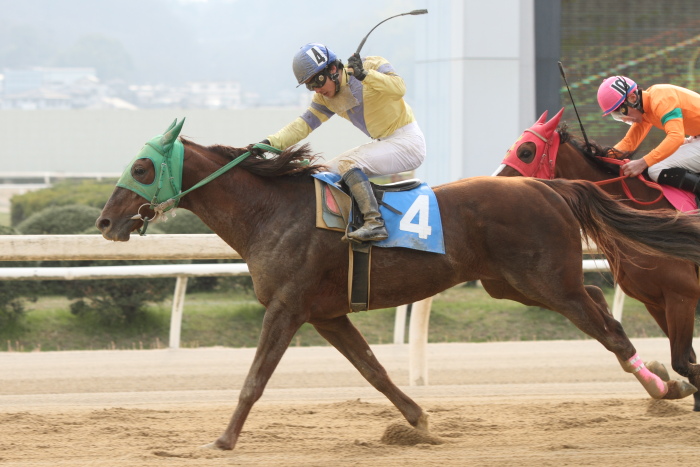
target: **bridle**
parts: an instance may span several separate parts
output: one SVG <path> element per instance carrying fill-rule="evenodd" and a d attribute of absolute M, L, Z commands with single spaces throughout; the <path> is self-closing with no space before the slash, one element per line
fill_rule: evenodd
<path fill-rule="evenodd" d="M 559 141 L 558 137 L 555 145 L 551 139 L 548 139 L 532 129 L 526 129 L 525 131 L 532 134 L 544 142 L 544 149 L 539 159 L 538 167 L 535 172 L 541 172 L 546 175 L 548 175 L 549 180 L 554 179 L 556 159 L 558 151 Z M 551 150 L 553 146 L 555 146 L 555 151 Z M 554 133 L 559 136 L 557 132 Z"/>
<path fill-rule="evenodd" d="M 150 222 L 154 222 L 166 216 L 166 212 L 173 210 L 171 216 L 175 216 L 174 210 L 182 197 L 194 190 L 208 183 L 231 169 L 250 156 L 251 152 L 247 151 L 198 182 L 187 190 L 181 192 L 179 188 L 182 184 L 183 164 L 171 164 L 171 156 L 172 148 L 168 151 L 162 151 L 156 147 L 156 155 L 150 154 L 156 172 L 155 176 L 156 184 L 147 185 L 139 184 L 140 186 L 134 188 L 134 181 L 131 175 L 131 168 L 136 159 L 126 168 L 122 176 L 131 178 L 130 182 L 117 185 L 134 191 L 141 196 L 152 201 L 140 205 L 136 214 L 129 219 L 140 220 L 144 223 L 137 231 L 139 235 L 144 236 Z M 253 147 L 267 152 L 280 153 L 280 150 L 262 143 L 256 143 Z M 144 216 L 141 211 L 145 206 L 155 212 L 154 216 L 150 218 Z M 171 186 L 176 187 L 175 191 L 161 190 L 165 186 Z M 162 157 L 159 165 L 154 159 L 158 154 Z M 181 141 L 176 141 L 175 147 L 182 147 Z"/>

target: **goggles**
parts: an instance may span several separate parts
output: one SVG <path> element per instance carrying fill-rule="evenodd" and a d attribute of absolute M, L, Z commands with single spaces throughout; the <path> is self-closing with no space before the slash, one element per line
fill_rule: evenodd
<path fill-rule="evenodd" d="M 629 115 L 629 108 L 624 102 L 614 111 L 610 113 L 610 114 L 614 120 L 626 123 L 630 123 L 626 119 Z"/>
<path fill-rule="evenodd" d="M 312 77 L 309 81 L 305 83 L 307 89 L 311 91 L 321 87 L 326 83 L 327 79 L 326 70 L 322 70 L 321 72 Z"/>

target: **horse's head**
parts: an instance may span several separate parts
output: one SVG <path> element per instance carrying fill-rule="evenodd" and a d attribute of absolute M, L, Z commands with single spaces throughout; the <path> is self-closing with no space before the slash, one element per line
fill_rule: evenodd
<path fill-rule="evenodd" d="M 165 212 L 177 206 L 177 197 L 181 192 L 184 148 L 178 137 L 185 120 L 178 123 L 176 119 L 162 135 L 157 136 L 148 141 L 128 165 L 117 183 L 115 189 L 96 222 L 97 227 L 105 239 L 117 241 L 128 241 L 131 232 L 147 225 Z"/>
<path fill-rule="evenodd" d="M 551 120 L 547 121 L 548 111 L 544 112 L 533 126 L 526 130 L 508 150 L 500 166 L 494 175 L 507 176 L 523 176 L 550 179 L 554 179 L 554 168 L 560 140 L 560 136 L 556 129 L 561 119 L 564 109 L 562 108 Z"/>

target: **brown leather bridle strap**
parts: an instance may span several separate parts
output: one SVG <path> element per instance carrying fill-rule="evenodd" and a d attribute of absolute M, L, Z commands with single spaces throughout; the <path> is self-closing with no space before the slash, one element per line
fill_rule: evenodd
<path fill-rule="evenodd" d="M 648 202 L 637 200 L 632 194 L 625 180 L 628 176 L 622 175 L 622 165 L 626 164 L 630 159 L 618 159 L 606 157 L 598 157 L 605 162 L 611 163 L 620 166 L 620 172 L 621 176 L 603 181 L 593 182 L 597 185 L 603 185 L 618 181 L 620 181 L 626 196 L 632 201 L 641 205 L 650 205 L 659 201 L 664 198 L 663 190 L 659 184 L 645 179 L 640 173 L 637 177 L 640 181 L 649 187 L 658 190 L 660 193 L 659 197 L 652 201 Z"/>

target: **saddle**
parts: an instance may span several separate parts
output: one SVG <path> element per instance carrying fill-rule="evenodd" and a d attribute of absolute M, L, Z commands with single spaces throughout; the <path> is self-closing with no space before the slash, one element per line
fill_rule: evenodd
<path fill-rule="evenodd" d="M 324 229 L 345 232 L 348 227 L 359 228 L 364 222 L 363 217 L 353 200 L 350 192 L 339 176 L 332 177 L 322 173 L 323 177 L 315 178 L 316 200 L 316 227 Z M 396 214 L 402 213 L 383 201 L 385 193 L 407 191 L 417 188 L 422 182 L 418 179 L 410 179 L 383 185 L 371 184 L 373 191 L 378 203 Z"/>
<path fill-rule="evenodd" d="M 329 230 L 344 232 L 349 228 L 358 229 L 364 222 L 363 216 L 355 202 L 349 189 L 342 181 L 340 176 L 330 173 L 324 173 L 315 176 L 316 204 L 316 227 Z M 361 243 L 349 242 L 349 261 L 348 284 L 349 307 L 351 312 L 364 311 L 369 310 L 370 275 L 372 242 Z M 371 184 L 374 194 L 379 204 L 397 215 L 404 214 L 383 201 L 385 193 L 407 191 L 417 188 L 422 184 L 417 178 L 384 185 Z"/>

